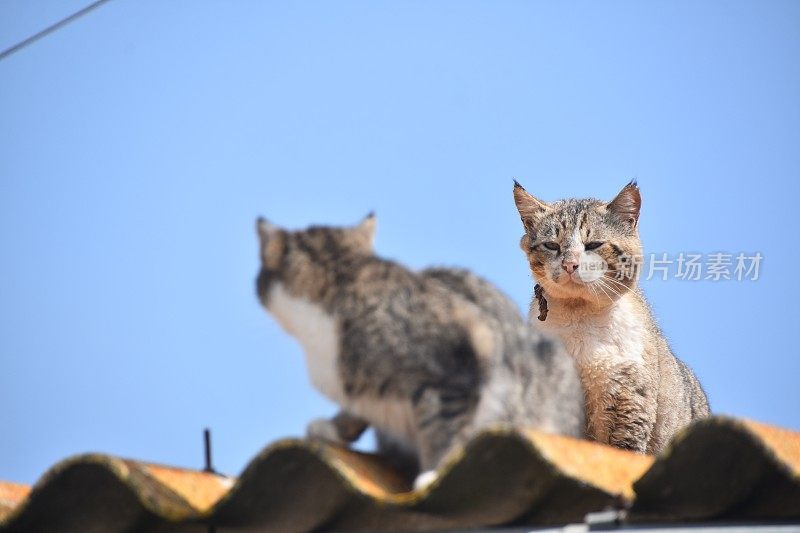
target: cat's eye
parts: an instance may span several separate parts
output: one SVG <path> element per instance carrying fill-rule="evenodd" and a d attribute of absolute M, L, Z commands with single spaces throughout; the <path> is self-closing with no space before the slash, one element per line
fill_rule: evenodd
<path fill-rule="evenodd" d="M 547 241 L 549 242 L 543 242 L 542 245 L 546 248 L 553 251 L 558 251 L 560 248 L 559 244 L 556 243 L 551 241 Z"/>
<path fill-rule="evenodd" d="M 584 248 L 585 246 L 585 250 L 593 250 L 598 248 L 604 244 L 603 242 L 597 241 L 593 241 L 591 242 L 585 243 Z"/>

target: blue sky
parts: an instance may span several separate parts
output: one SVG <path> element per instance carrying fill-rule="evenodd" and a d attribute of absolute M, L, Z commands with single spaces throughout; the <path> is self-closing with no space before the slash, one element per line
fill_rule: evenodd
<path fill-rule="evenodd" d="M 647 252 L 763 253 L 758 281 L 645 281 L 645 291 L 674 349 L 700 375 L 715 411 L 800 429 L 798 242 L 793 218 L 800 200 L 800 3 L 786 2 L 182 2 L 116 0 L 0 63 L 0 459 L 0 479 L 32 483 L 53 463 L 75 453 L 94 451 L 190 467 L 202 467 L 202 427 L 213 428 L 216 468 L 234 475 L 264 446 L 280 437 L 302 435 L 307 421 L 336 409 L 309 386 L 299 347 L 258 305 L 253 284 L 258 265 L 253 222 L 259 213 L 284 226 L 354 223 L 373 208 L 378 214 L 377 252 L 416 268 L 428 265 L 463 265 L 491 279 L 525 308 L 533 288 L 518 242 L 521 230 L 510 192 L 514 177 L 544 201 L 579 195 L 610 199 L 630 178 L 638 178 L 643 194 L 641 233 Z M 4 48 L 85 5 L 79 1 L 0 2 L 0 48 Z"/>

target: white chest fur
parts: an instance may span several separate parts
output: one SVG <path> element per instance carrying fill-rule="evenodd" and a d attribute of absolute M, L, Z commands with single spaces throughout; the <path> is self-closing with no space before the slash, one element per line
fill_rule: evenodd
<path fill-rule="evenodd" d="M 332 400 L 352 413 L 367 420 L 373 425 L 393 435 L 402 443 L 413 446 L 415 434 L 410 402 L 397 399 L 380 399 L 372 397 L 347 397 L 344 393 L 337 363 L 340 349 L 339 336 L 336 319 L 325 311 L 322 307 L 307 300 L 292 295 L 279 283 L 275 283 L 270 290 L 268 301 L 268 308 L 285 330 L 299 341 L 303 348 L 311 381 L 315 388 Z"/>
<path fill-rule="evenodd" d="M 631 300 L 634 295 L 625 295 L 606 311 L 595 315 L 577 316 L 573 319 L 562 316 L 550 318 L 543 322 L 536 322 L 541 328 L 557 335 L 579 366 L 600 364 L 613 366 L 617 363 L 643 363 L 644 341 L 646 337 L 646 330 L 638 309 Z"/>
<path fill-rule="evenodd" d="M 339 353 L 339 338 L 336 320 L 320 306 L 305 299 L 293 296 L 287 292 L 281 283 L 275 283 L 270 290 L 268 301 L 268 308 L 285 330 L 297 339 L 303 347 L 308 371 L 314 387 L 332 400 L 341 404 L 345 400 L 337 365 Z"/>

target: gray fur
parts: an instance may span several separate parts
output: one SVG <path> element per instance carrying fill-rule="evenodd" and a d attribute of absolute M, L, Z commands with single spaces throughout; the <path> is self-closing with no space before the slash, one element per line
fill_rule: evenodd
<path fill-rule="evenodd" d="M 588 435 L 602 442 L 638 452 L 659 453 L 679 430 L 694 420 L 709 416 L 708 401 L 698 379 L 685 363 L 676 358 L 659 328 L 638 285 L 639 264 L 624 260 L 643 255 L 637 228 L 641 201 L 639 188 L 632 181 L 609 203 L 593 199 L 569 199 L 547 204 L 533 197 L 517 183 L 514 188 L 514 197 L 525 231 L 520 243 L 539 287 L 531 305 L 529 321 L 536 321 L 544 297 L 548 311 L 539 326 L 560 336 L 578 366 L 586 398 Z M 602 257 L 609 269 L 598 279 L 574 279 L 569 270 L 574 261 L 584 261 L 588 250 Z"/>
<path fill-rule="evenodd" d="M 333 422 L 337 435 L 346 441 L 356 438 L 368 423 L 377 429 L 382 446 L 410 451 L 424 471 L 435 468 L 448 449 L 481 428 L 495 424 L 511 424 L 581 437 L 585 428 L 580 383 L 571 360 L 559 345 L 526 324 L 511 301 L 487 282 L 464 270 L 430 269 L 417 274 L 396 263 L 374 256 L 371 245 L 374 218 L 352 228 L 313 227 L 293 233 L 260 223 L 262 268 L 257 283 L 259 297 L 269 310 L 271 288 L 278 283 L 294 297 L 317 304 L 336 320 L 339 342 L 337 369 L 344 396 L 334 398 L 344 409 Z M 409 431 L 398 431 L 395 425 L 368 408 L 386 401 L 411 413 Z"/>

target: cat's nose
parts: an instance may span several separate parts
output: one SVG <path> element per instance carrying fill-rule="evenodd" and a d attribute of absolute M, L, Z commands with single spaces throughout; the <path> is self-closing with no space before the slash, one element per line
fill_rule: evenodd
<path fill-rule="evenodd" d="M 563 269 L 569 274 L 571 274 L 576 270 L 578 269 L 579 263 L 577 260 L 563 260 L 562 265 Z"/>

